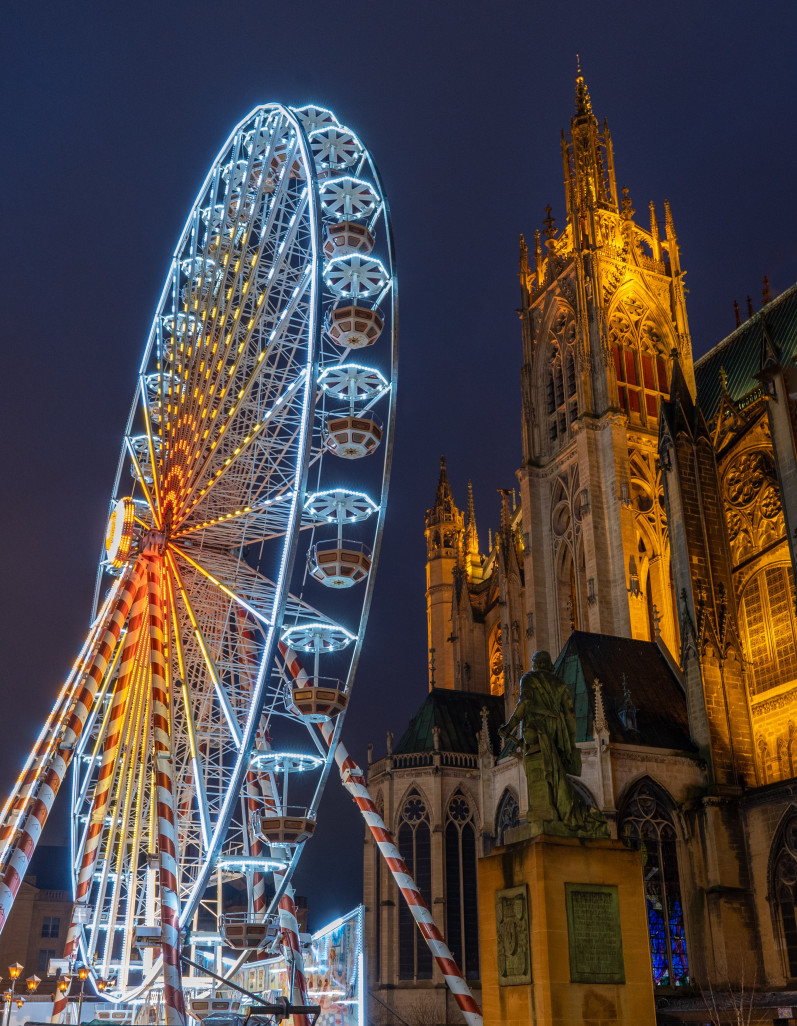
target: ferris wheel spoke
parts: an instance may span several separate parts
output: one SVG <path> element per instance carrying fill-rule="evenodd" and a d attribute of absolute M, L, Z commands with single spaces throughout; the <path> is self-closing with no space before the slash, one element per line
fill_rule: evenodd
<path fill-rule="evenodd" d="M 226 363 L 228 353 L 234 354 L 233 361 L 227 370 L 227 376 L 224 380 L 221 374 L 209 375 L 210 368 L 205 366 L 205 361 L 196 362 L 196 356 L 192 365 L 195 374 L 188 375 L 186 393 L 192 395 L 186 413 L 194 418 L 200 409 L 203 417 L 207 415 L 217 393 L 219 384 L 222 384 L 214 412 L 211 418 L 220 412 L 220 401 L 230 392 L 239 369 L 246 362 L 256 309 L 268 297 L 268 290 L 257 295 L 256 291 L 258 283 L 255 259 L 248 267 L 251 275 L 240 285 L 231 284 L 227 294 L 229 300 L 219 307 L 216 317 L 206 332 L 204 343 L 206 348 L 212 337 L 219 337 L 228 328 L 222 353 L 217 360 L 219 371 Z M 286 288 L 280 276 L 291 254 L 295 231 L 294 225 L 298 224 L 303 207 L 308 200 L 305 192 L 291 222 L 269 271 L 269 281 L 274 278 L 274 288 Z M 250 295 L 248 302 L 244 299 L 254 281 L 255 289 Z M 242 322 L 247 325 L 242 338 L 239 327 Z M 205 387 L 196 377 L 204 373 Z M 245 264 L 235 271 L 242 277 Z M 200 345 L 196 342 L 196 355 L 200 354 Z"/>
<path fill-rule="evenodd" d="M 221 679 L 214 661 L 211 657 L 209 646 L 200 627 L 190 599 L 172 554 L 167 553 L 173 579 L 183 603 L 184 608 L 192 626 L 195 638 L 214 688 L 220 706 L 226 720 L 237 749 L 240 749 L 242 742 L 242 733 L 233 707 L 226 689 Z"/>
<path fill-rule="evenodd" d="M 160 525 L 159 507 L 151 492 L 138 456 L 134 449 L 132 440 L 129 436 L 125 436 L 125 444 L 128 450 L 131 461 L 131 469 L 143 493 L 144 498 L 152 515 L 155 525 Z M 157 465 L 151 464 L 152 467 L 153 479 L 157 476 Z"/>
<path fill-rule="evenodd" d="M 211 833 L 207 798 L 204 780 L 204 768 L 197 740 L 197 735 L 188 688 L 181 636 L 177 615 L 173 576 L 169 572 L 166 576 L 167 598 L 174 655 L 176 658 L 182 704 L 174 707 L 182 713 L 188 751 L 188 760 L 191 780 L 187 790 L 193 787 L 199 816 L 202 843 L 206 849 Z"/>
<path fill-rule="evenodd" d="M 291 403 L 304 387 L 307 379 L 306 370 L 301 368 L 294 380 L 290 381 L 281 393 L 274 397 L 259 421 L 249 425 L 248 434 L 243 438 L 239 435 L 231 438 L 229 445 L 221 445 L 218 452 L 210 454 L 203 469 L 205 486 L 197 491 L 200 481 L 196 482 L 190 493 L 186 497 L 181 511 L 183 519 L 188 517 L 196 506 L 203 500 L 223 476 L 228 482 L 237 463 L 248 457 L 252 447 L 267 430 L 271 436 L 280 431 L 291 418 Z M 238 408 L 234 408 L 229 414 L 231 423 Z M 251 390 L 251 384 L 244 394 L 248 400 Z M 256 411 L 262 407 L 253 404 Z M 227 441 L 221 434 L 218 439 Z M 214 471 L 214 463 L 218 465 Z"/>
<path fill-rule="evenodd" d="M 241 595 L 228 586 L 193 559 L 185 551 L 174 545 L 173 550 L 177 555 L 188 563 L 196 570 L 242 608 L 267 626 L 272 626 L 273 619 L 257 609 Z M 261 592 L 261 601 L 269 608 L 273 608 L 276 591 L 272 586 L 270 593 Z M 219 563 L 226 568 L 230 562 L 229 558 L 225 555 L 220 555 L 214 562 Z"/>

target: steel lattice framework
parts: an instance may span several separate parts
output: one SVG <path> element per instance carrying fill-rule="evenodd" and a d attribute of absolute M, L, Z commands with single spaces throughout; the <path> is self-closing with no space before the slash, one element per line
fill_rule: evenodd
<path fill-rule="evenodd" d="M 147 341 L 118 467 L 90 634 L 0 819 L 2 870 L 0 914 L 5 919 L 53 799 L 71 765 L 75 911 L 66 955 L 90 965 L 112 1000 L 129 1001 L 158 989 L 168 1022 L 184 1022 L 180 944 L 226 968 L 221 950 L 272 944 L 268 926 L 279 908 L 283 947 L 293 913 L 290 878 L 305 842 L 312 833 L 346 709 L 368 614 L 382 529 L 392 447 L 397 349 L 396 291 L 388 207 L 374 162 L 355 134 L 322 107 L 259 106 L 235 128 L 210 169 L 179 240 Z M 247 909 L 237 924 L 250 939 L 233 942 L 233 919 L 224 917 L 225 889 L 235 889 Z M 285 950 L 296 993 L 301 995 L 301 960 Z"/>

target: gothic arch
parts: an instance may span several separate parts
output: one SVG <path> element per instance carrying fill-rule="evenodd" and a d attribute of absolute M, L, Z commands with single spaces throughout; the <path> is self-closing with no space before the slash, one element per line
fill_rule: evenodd
<path fill-rule="evenodd" d="M 625 789 L 618 811 L 618 833 L 622 842 L 642 853 L 648 927 L 654 984 L 667 986 L 688 985 L 690 981 L 683 899 L 681 889 L 678 852 L 680 839 L 675 806 L 666 790 L 648 776 L 643 775 Z"/>
<path fill-rule="evenodd" d="M 503 845 L 506 831 L 519 824 L 519 797 L 513 788 L 506 787 L 503 791 L 497 804 L 494 825 L 495 845 Z"/>
<path fill-rule="evenodd" d="M 481 830 L 481 818 L 479 804 L 475 795 L 465 784 L 459 782 L 453 786 L 444 803 L 445 812 L 443 818 L 447 818 L 449 805 L 454 796 L 459 792 L 468 804 L 472 812 L 473 820 L 476 827 L 477 831 Z"/>
<path fill-rule="evenodd" d="M 464 971 L 466 978 L 479 978 L 478 884 L 477 873 L 478 848 L 477 803 L 458 785 L 450 795 L 445 807 L 444 850 L 446 939 L 455 959 Z"/>
<path fill-rule="evenodd" d="M 559 632 L 559 646 L 563 645 L 573 629 L 578 627 L 578 614 L 576 564 L 572 548 L 568 541 L 561 541 L 556 557 L 555 564 L 556 570 L 555 575 Z"/>
<path fill-rule="evenodd" d="M 572 786 L 588 807 L 597 809 L 597 803 L 591 791 L 583 782 L 580 778 L 571 776 L 569 779 Z"/>
<path fill-rule="evenodd" d="M 545 413 L 540 419 L 541 441 L 542 447 L 550 452 L 556 451 L 569 437 L 572 424 L 578 415 L 581 402 L 579 395 L 579 364 L 576 339 L 577 331 L 576 316 L 573 307 L 560 296 L 550 306 L 543 317 L 538 337 L 540 341 L 536 351 L 533 385 L 535 393 L 535 408 Z"/>
<path fill-rule="evenodd" d="M 767 870 L 768 896 L 776 945 L 781 955 L 783 972 L 786 977 L 797 977 L 797 805 L 792 804 L 784 810 L 773 836 L 769 854 Z"/>
<path fill-rule="evenodd" d="M 747 579 L 739 595 L 739 625 L 751 693 L 756 695 L 776 685 L 797 678 L 797 621 L 794 610 L 795 593 L 789 563 L 777 562 L 761 567 Z"/>
<path fill-rule="evenodd" d="M 398 807 L 396 838 L 399 851 L 426 902 L 431 903 L 432 873 L 432 829 L 429 803 L 423 797 L 418 786 L 410 786 Z M 399 979 L 417 981 L 432 979 L 432 960 L 431 953 L 417 930 L 412 914 L 404 901 L 397 895 L 398 901 L 398 955 Z"/>
<path fill-rule="evenodd" d="M 670 326 L 652 297 L 635 283 L 620 290 L 607 312 L 608 340 L 613 363 L 617 403 L 626 413 L 632 423 L 644 425 L 651 429 L 657 429 L 661 398 L 668 396 L 671 371 L 671 352 L 674 342 Z"/>
<path fill-rule="evenodd" d="M 417 781 L 414 781 L 408 785 L 397 802 L 394 807 L 394 817 L 397 830 L 400 823 L 407 800 L 416 793 L 425 806 L 428 814 L 431 828 L 434 828 L 434 812 L 432 803 L 422 787 Z"/>

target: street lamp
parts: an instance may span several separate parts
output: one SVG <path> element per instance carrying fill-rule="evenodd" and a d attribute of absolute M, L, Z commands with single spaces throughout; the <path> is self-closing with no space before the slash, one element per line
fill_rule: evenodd
<path fill-rule="evenodd" d="M 85 982 L 89 976 L 89 968 L 82 963 L 78 968 L 78 977 L 80 981 L 79 1004 L 78 1002 L 77 1024 L 80 1026 Z"/>
<path fill-rule="evenodd" d="M 24 968 L 19 962 L 15 962 L 13 965 L 9 966 L 8 971 L 12 982 L 11 989 L 5 992 L 3 996 L 6 1003 L 5 1026 L 9 1025 L 11 1010 L 11 1003 L 16 999 L 15 991 L 16 983 Z"/>

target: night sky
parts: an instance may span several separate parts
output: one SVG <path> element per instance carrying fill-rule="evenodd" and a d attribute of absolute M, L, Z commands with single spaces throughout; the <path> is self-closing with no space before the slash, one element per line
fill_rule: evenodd
<path fill-rule="evenodd" d="M 139 360 L 175 243 L 205 172 L 232 128 L 256 103 L 324 104 L 360 134 L 381 168 L 394 219 L 401 312 L 401 351 L 394 475 L 374 605 L 344 740 L 363 763 L 369 739 L 381 755 L 387 728 L 399 735 L 426 692 L 423 514 L 433 498 L 440 454 L 446 453 L 456 501 L 465 505 L 467 479 L 472 477 L 482 546 L 498 518 L 498 488 L 512 487 L 520 458 L 518 234 L 532 238 L 549 202 L 561 228 L 564 210 L 559 134 L 570 125 L 578 51 L 597 117 L 609 117 L 619 186 L 629 186 L 639 222 L 648 226 L 648 201 L 670 199 L 687 279 L 690 324 L 696 356 L 734 330 L 733 299 L 760 307 L 763 275 L 776 295 L 797 279 L 795 47 L 797 8 L 792 0 L 776 0 L 761 11 L 741 2 L 601 3 L 496 0 L 492 3 L 236 2 L 84 3 L 7 5 L 2 39 L 2 384 L 3 521 L 0 535 L 3 606 L 0 628 L 3 704 L 0 792 L 7 792 L 84 637 L 110 490 Z M 317 833 L 298 870 L 297 888 L 308 896 L 315 928 L 360 900 L 362 823 L 335 779 L 327 789 Z M 64 807 L 43 836 L 51 844 L 66 836 Z"/>

